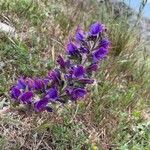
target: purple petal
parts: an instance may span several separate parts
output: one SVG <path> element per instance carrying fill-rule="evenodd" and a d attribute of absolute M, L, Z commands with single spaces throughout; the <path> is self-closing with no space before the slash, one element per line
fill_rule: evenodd
<path fill-rule="evenodd" d="M 98 60 L 102 59 L 107 55 L 108 51 L 108 50 L 102 47 L 100 48 L 93 53 L 93 59 L 94 63 L 100 61 Z"/>
<path fill-rule="evenodd" d="M 50 79 L 46 78 L 44 79 L 43 80 L 44 84 L 47 86 L 49 84 L 49 80 Z"/>
<path fill-rule="evenodd" d="M 24 80 L 22 76 L 18 81 L 17 87 L 20 89 L 25 89 L 26 87 L 26 83 L 25 78 Z"/>
<path fill-rule="evenodd" d="M 20 97 L 21 91 L 18 89 L 20 88 L 14 87 L 11 89 L 11 97 L 14 99 L 18 99 L 19 95 Z"/>
<path fill-rule="evenodd" d="M 26 80 L 28 88 L 30 89 L 28 90 L 34 89 L 34 80 L 30 78 L 27 78 Z"/>
<path fill-rule="evenodd" d="M 101 40 L 100 45 L 101 47 L 108 48 L 110 44 L 110 43 L 109 39 L 105 38 Z"/>
<path fill-rule="evenodd" d="M 55 69 L 55 70 L 50 71 L 48 74 L 49 79 L 52 80 L 53 84 L 56 84 L 54 83 L 59 84 L 61 79 L 61 75 L 59 70 Z"/>
<path fill-rule="evenodd" d="M 87 93 L 85 89 L 79 88 L 75 88 L 72 93 L 72 97 L 76 100 L 80 98 L 83 98 L 86 94 Z"/>
<path fill-rule="evenodd" d="M 104 26 L 98 22 L 95 23 L 90 26 L 90 34 L 94 36 L 95 36 L 103 31 Z"/>
<path fill-rule="evenodd" d="M 75 55 L 79 53 L 78 50 L 77 46 L 73 43 L 71 42 L 70 41 L 67 45 L 67 53 L 70 55 Z"/>
<path fill-rule="evenodd" d="M 63 57 L 59 55 L 57 61 L 61 68 L 65 68 L 66 66 L 65 60 L 62 58 Z"/>
<path fill-rule="evenodd" d="M 85 37 L 85 34 L 83 30 L 79 27 L 78 26 L 76 33 L 76 35 L 75 36 L 77 41 L 84 41 Z"/>
<path fill-rule="evenodd" d="M 45 109 L 47 104 L 48 104 L 48 97 L 47 99 L 46 97 L 42 99 L 35 103 L 34 102 L 34 107 L 37 112 L 41 111 Z"/>
<path fill-rule="evenodd" d="M 57 59 L 58 64 L 59 64 L 61 69 L 65 69 L 65 68 L 70 66 L 70 60 L 65 61 L 62 56 L 59 55 Z"/>
<path fill-rule="evenodd" d="M 34 95 L 33 92 L 29 91 L 24 93 L 20 96 L 20 100 L 24 103 L 30 103 L 31 102 Z"/>
<path fill-rule="evenodd" d="M 48 92 L 48 98 L 53 99 L 57 99 L 58 96 L 58 92 L 56 88 L 50 88 Z"/>
<path fill-rule="evenodd" d="M 85 73 L 85 68 L 84 70 L 83 66 L 76 66 L 78 67 L 74 67 L 73 70 L 73 75 L 76 77 L 83 77 Z"/>
<path fill-rule="evenodd" d="M 34 86 L 35 90 L 41 90 L 45 88 L 45 85 L 42 79 L 40 79 L 36 78 L 34 81 Z"/>
<path fill-rule="evenodd" d="M 72 100 L 76 100 L 80 98 L 83 98 L 86 94 L 87 93 L 85 89 L 81 88 L 77 88 L 67 87 L 66 89 L 66 93 L 71 99 Z"/>

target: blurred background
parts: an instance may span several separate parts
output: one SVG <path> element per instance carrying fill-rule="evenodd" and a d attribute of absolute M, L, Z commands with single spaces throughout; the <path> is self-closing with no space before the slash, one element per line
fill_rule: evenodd
<path fill-rule="evenodd" d="M 17 149 L 21 150 L 101 150 L 150 150 L 150 68 L 150 0 L 68 0 L 0 0 L 0 149 L 9 150 Z M 107 28 L 107 34 L 111 41 L 111 46 L 108 58 L 102 63 L 99 71 L 96 76 L 97 84 L 89 87 L 90 92 L 86 98 L 76 104 L 70 104 L 63 106 L 54 106 L 56 111 L 50 114 L 44 112 L 40 115 L 36 114 L 32 114 L 22 111 L 11 111 L 3 114 L 3 110 L 8 107 L 13 109 L 14 107 L 9 96 L 9 89 L 16 81 L 18 77 L 22 75 L 31 77 L 38 76 L 42 77 L 50 70 L 55 67 L 56 57 L 60 54 L 64 55 L 65 51 L 64 47 L 69 37 L 73 36 L 78 25 L 82 26 L 86 30 L 95 20 L 105 24 Z"/>

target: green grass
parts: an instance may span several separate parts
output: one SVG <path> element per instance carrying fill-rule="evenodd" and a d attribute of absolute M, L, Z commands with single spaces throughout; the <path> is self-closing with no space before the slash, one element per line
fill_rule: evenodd
<path fill-rule="evenodd" d="M 63 106 L 55 106 L 56 111 L 51 114 L 44 113 L 40 114 L 36 114 L 29 112 L 17 111 L 13 111 L 0 115 L 0 149 L 43 149 L 41 148 L 56 150 L 106 150 L 110 149 L 117 150 L 150 150 L 150 119 L 149 115 L 150 97 L 149 91 L 150 79 L 149 71 L 150 57 L 147 52 L 148 46 L 138 39 L 138 27 L 132 28 L 128 25 L 127 20 L 129 16 L 125 13 L 116 19 L 114 12 L 110 8 L 108 3 L 99 4 L 94 0 L 83 1 L 65 0 L 43 0 L 39 1 L 31 0 L 1 0 L 0 7 L 1 19 L 6 20 L 15 26 L 18 34 L 18 38 L 10 37 L 0 33 L 0 61 L 4 64 L 1 68 L 0 73 L 0 109 L 6 105 L 10 105 L 9 89 L 20 75 L 31 76 L 44 76 L 54 65 L 58 54 L 64 54 L 64 45 L 69 36 L 73 35 L 79 23 L 86 29 L 93 21 L 102 21 L 108 27 L 108 36 L 111 40 L 112 45 L 109 56 L 106 60 L 102 62 L 99 73 L 96 75 L 97 83 L 88 89 L 91 91 L 85 99 L 77 104 L 70 104 Z"/>

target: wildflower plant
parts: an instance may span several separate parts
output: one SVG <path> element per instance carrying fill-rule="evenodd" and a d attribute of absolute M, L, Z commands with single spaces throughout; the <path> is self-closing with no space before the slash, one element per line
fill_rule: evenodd
<path fill-rule="evenodd" d="M 93 73 L 97 71 L 99 67 L 99 62 L 107 56 L 109 50 L 110 42 L 106 35 L 106 29 L 104 25 L 98 22 L 91 25 L 88 32 L 84 32 L 81 27 L 78 27 L 75 34 L 75 38 L 70 38 L 66 46 L 66 56 L 65 58 L 59 55 L 57 59 L 57 67 L 52 70 L 48 72 L 47 76 L 43 78 L 38 78 L 20 77 L 17 83 L 11 88 L 10 92 L 12 100 L 19 104 L 23 104 L 31 107 L 37 112 L 45 111 L 52 112 L 52 103 L 66 103 L 69 101 L 76 102 L 76 101 L 84 98 L 87 93 L 87 85 L 94 83 Z"/>

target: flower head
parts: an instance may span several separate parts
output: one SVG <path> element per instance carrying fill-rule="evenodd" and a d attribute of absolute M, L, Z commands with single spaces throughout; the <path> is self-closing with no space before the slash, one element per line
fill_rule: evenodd
<path fill-rule="evenodd" d="M 75 34 L 76 40 L 81 42 L 85 40 L 85 34 L 83 30 L 82 31 L 81 27 L 78 27 L 76 31 L 76 36 Z"/>
<path fill-rule="evenodd" d="M 75 100 L 82 98 L 83 98 L 86 94 L 87 93 L 85 89 L 79 88 L 75 88 L 75 90 L 74 88 L 72 92 L 71 95 L 72 93 L 72 98 Z"/>
<path fill-rule="evenodd" d="M 59 64 L 61 69 L 65 69 L 65 68 L 70 66 L 70 61 L 68 59 L 66 62 L 60 54 L 57 59 L 58 64 Z"/>
<path fill-rule="evenodd" d="M 44 97 L 44 98 L 40 100 L 35 103 L 34 104 L 34 109 L 38 112 L 45 110 L 47 105 L 49 101 L 48 102 L 48 98 Z"/>
<path fill-rule="evenodd" d="M 103 33 L 105 29 L 104 25 L 98 22 L 96 22 L 90 26 L 90 31 L 84 32 L 79 26 L 76 31 L 75 38 L 71 38 L 68 43 L 66 47 L 66 58 L 59 55 L 57 59 L 57 65 L 54 69 L 50 71 L 46 77 L 40 78 L 25 78 L 21 77 L 16 85 L 12 87 L 10 92 L 12 99 L 15 99 L 18 103 L 22 103 L 26 105 L 33 106 L 34 110 L 37 112 L 45 111 L 52 112 L 52 108 L 51 105 L 55 103 L 65 103 L 69 101 L 76 101 L 84 98 L 87 93 L 86 85 L 93 84 L 94 80 L 92 74 L 92 73 L 97 71 L 99 67 L 99 62 L 107 56 L 110 43 L 109 39 L 107 39 Z M 39 100 L 37 101 L 37 97 Z"/>
<path fill-rule="evenodd" d="M 13 87 L 11 90 L 11 97 L 16 100 L 17 100 L 21 93 L 20 89 L 17 87 Z"/>
<path fill-rule="evenodd" d="M 20 99 L 23 103 L 27 104 L 31 103 L 33 96 L 34 96 L 33 92 L 29 91 L 24 93 L 20 96 L 19 100 Z"/>
<path fill-rule="evenodd" d="M 96 36 L 100 33 L 103 32 L 104 27 L 101 23 L 97 22 L 93 24 L 90 26 L 90 35 L 95 36 Z"/>
<path fill-rule="evenodd" d="M 18 81 L 17 87 L 20 89 L 25 89 L 26 87 L 26 83 L 25 79 L 22 78 L 24 77 L 20 77 L 20 79 Z"/>
<path fill-rule="evenodd" d="M 46 87 L 49 85 L 50 81 L 50 79 L 46 77 L 46 78 L 43 79 L 43 81 Z"/>
<path fill-rule="evenodd" d="M 56 88 L 50 88 L 48 92 L 48 93 L 47 97 L 51 100 L 56 100 L 58 97 L 58 92 Z"/>
<path fill-rule="evenodd" d="M 105 38 L 101 40 L 99 45 L 101 46 L 99 47 L 107 48 L 105 49 L 109 48 L 110 42 L 108 38 Z"/>
<path fill-rule="evenodd" d="M 29 78 L 26 79 L 26 83 L 27 85 L 29 90 L 31 90 L 35 88 L 35 84 L 33 79 Z"/>
<path fill-rule="evenodd" d="M 93 62 L 96 63 L 100 60 L 102 59 L 107 55 L 108 51 L 108 50 L 102 47 L 98 49 L 99 50 L 94 51 L 92 56 L 93 58 Z"/>
<path fill-rule="evenodd" d="M 50 71 L 48 74 L 49 79 L 52 81 L 52 84 L 56 84 L 59 85 L 61 80 L 61 75 L 59 70 L 57 69 L 53 69 L 55 70 Z"/>
<path fill-rule="evenodd" d="M 36 78 L 34 81 L 34 86 L 35 90 L 43 90 L 45 87 L 45 85 L 42 79 Z"/>
<path fill-rule="evenodd" d="M 83 66 L 81 65 L 74 67 L 73 70 L 73 75 L 78 78 L 80 78 L 84 76 L 85 72 L 85 70 Z"/>
<path fill-rule="evenodd" d="M 77 46 L 72 42 L 70 40 L 69 43 L 67 45 L 67 51 L 68 55 L 73 56 L 80 54 L 79 53 Z"/>

